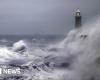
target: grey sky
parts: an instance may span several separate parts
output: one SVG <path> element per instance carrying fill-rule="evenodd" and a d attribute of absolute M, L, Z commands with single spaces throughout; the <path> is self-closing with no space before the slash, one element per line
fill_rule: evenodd
<path fill-rule="evenodd" d="M 71 29 L 74 27 L 74 14 L 73 16 L 74 11 L 78 8 L 80 8 L 81 11 L 83 16 L 83 22 L 87 22 L 85 21 L 89 20 L 97 15 L 99 15 L 100 13 L 100 0 L 0 0 L 0 34 L 65 34 Z"/>

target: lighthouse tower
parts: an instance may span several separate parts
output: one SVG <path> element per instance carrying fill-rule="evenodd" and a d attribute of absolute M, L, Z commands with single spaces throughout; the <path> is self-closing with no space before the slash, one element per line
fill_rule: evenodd
<path fill-rule="evenodd" d="M 77 9 L 75 15 L 75 28 L 80 28 L 81 26 L 81 17 L 82 19 L 81 15 L 80 11 L 81 10 Z"/>

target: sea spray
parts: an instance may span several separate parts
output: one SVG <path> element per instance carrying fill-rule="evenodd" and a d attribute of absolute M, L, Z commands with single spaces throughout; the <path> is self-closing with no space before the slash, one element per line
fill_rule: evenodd
<path fill-rule="evenodd" d="M 100 66 L 100 62 L 99 64 L 100 60 L 100 34 L 99 36 L 100 32 L 100 20 L 96 20 L 98 21 L 95 21 L 95 23 L 91 23 L 91 24 L 87 26 L 83 26 L 83 27 L 76 31 L 75 30 L 71 31 L 68 36 L 65 42 L 64 43 L 64 44 L 65 52 L 66 50 L 69 51 L 70 54 L 76 56 L 74 60 L 74 61 L 71 66 L 72 66 L 71 74 L 69 75 L 70 74 L 66 74 L 70 76 L 70 78 L 66 78 L 66 80 L 100 80 L 100 70 L 99 72 Z M 73 32 L 74 31 L 74 34 Z"/>

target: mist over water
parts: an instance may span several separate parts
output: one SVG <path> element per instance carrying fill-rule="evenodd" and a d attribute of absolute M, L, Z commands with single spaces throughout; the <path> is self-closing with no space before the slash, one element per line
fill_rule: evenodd
<path fill-rule="evenodd" d="M 45 44 L 45 40 L 43 38 L 42 40 L 36 43 L 37 39 L 31 39 L 34 41 L 32 42 L 24 40 L 19 40 L 19 41 L 12 44 L 13 45 L 9 47 L 7 46 L 1 46 L 0 49 L 0 63 L 3 64 L 11 64 L 23 66 L 25 66 L 29 67 L 24 70 L 24 74 L 21 75 L 24 76 L 16 80 L 22 80 L 20 79 L 27 80 L 67 80 L 100 80 L 100 34 L 100 21 L 99 17 L 98 19 L 94 21 L 94 20 L 84 25 L 80 28 L 74 29 L 70 31 L 66 38 L 57 42 L 53 43 Z M 10 78 L 6 78 L 6 80 L 10 80 L 11 76 L 8 77 Z M 40 47 L 41 41 L 43 41 L 42 43 L 44 43 Z M 8 42 L 5 40 L 3 40 L 3 42 Z M 3 77 L 2 79 L 4 79 Z M 14 78 L 13 80 L 15 80 Z"/>

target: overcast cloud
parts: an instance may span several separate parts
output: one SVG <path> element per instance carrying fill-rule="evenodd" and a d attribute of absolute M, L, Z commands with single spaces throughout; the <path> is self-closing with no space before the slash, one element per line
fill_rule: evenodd
<path fill-rule="evenodd" d="M 0 34 L 65 34 L 71 29 L 74 27 L 74 11 L 78 8 L 80 8 L 82 15 L 83 19 L 83 23 L 92 18 L 100 14 L 100 0 L 0 0 Z"/>

